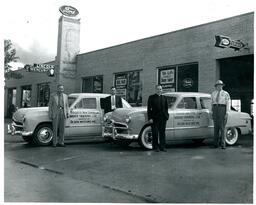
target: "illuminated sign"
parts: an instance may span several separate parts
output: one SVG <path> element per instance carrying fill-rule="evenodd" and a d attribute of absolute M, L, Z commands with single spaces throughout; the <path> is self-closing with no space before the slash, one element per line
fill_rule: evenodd
<path fill-rule="evenodd" d="M 69 6 L 63 5 L 65 6 L 61 6 L 59 9 L 59 10 L 64 16 L 73 17 L 77 16 L 79 13 L 77 9 L 71 6 Z"/>
<path fill-rule="evenodd" d="M 238 50 L 242 49 L 243 48 L 248 48 L 248 45 L 244 43 L 240 40 L 233 40 L 229 37 L 221 35 L 216 35 L 215 38 L 216 41 L 215 44 L 216 47 L 225 48 L 231 48 L 237 51 Z"/>

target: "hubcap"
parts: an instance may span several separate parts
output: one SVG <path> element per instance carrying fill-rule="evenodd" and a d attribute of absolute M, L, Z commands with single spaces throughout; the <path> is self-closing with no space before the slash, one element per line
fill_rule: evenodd
<path fill-rule="evenodd" d="M 230 144 L 234 144 L 237 140 L 237 133 L 236 129 L 232 128 L 233 129 L 228 129 L 226 135 L 226 141 Z"/>
<path fill-rule="evenodd" d="M 43 143 L 49 143 L 51 141 L 53 134 L 52 130 L 49 128 L 45 127 L 41 129 L 40 129 L 37 136 L 38 136 L 38 140 Z"/>

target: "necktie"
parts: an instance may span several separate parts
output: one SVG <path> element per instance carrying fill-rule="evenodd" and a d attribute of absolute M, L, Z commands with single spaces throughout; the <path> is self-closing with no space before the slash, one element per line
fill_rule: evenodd
<path fill-rule="evenodd" d="M 60 94 L 58 94 L 58 106 L 60 106 Z"/>
<path fill-rule="evenodd" d="M 216 103 L 219 104 L 220 91 L 218 91 L 216 99 Z"/>
<path fill-rule="evenodd" d="M 159 108 L 161 111 L 162 103 L 162 95 L 159 95 Z"/>

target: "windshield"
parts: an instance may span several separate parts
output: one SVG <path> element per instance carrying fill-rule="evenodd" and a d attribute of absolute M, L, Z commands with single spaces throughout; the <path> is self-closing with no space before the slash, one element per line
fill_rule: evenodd
<path fill-rule="evenodd" d="M 132 107 L 127 101 L 122 98 L 123 109 L 124 108 L 131 108 Z"/>

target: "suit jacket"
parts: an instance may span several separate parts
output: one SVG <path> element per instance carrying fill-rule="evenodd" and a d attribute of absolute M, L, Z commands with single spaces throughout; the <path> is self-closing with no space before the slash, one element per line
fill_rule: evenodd
<path fill-rule="evenodd" d="M 105 113 L 113 111 L 111 107 L 111 95 L 107 97 L 102 101 L 101 106 Z M 122 102 L 122 98 L 121 97 L 116 95 L 115 97 L 116 99 L 116 108 L 122 108 L 123 106 Z"/>
<path fill-rule="evenodd" d="M 167 99 L 166 97 L 162 95 L 161 104 L 163 105 L 160 105 L 159 100 L 159 96 L 156 94 L 149 96 L 148 101 L 147 108 L 148 120 L 153 119 L 163 120 L 167 120 L 169 119 L 168 108 L 168 104 Z"/>
<path fill-rule="evenodd" d="M 52 93 L 54 94 L 51 94 L 49 102 L 49 110 L 48 115 L 49 113 L 49 118 L 52 119 L 56 118 L 58 113 L 58 94 L 56 93 Z M 63 106 L 65 118 L 67 118 L 68 114 L 69 107 L 68 106 L 68 97 L 67 95 L 63 93 Z"/>

